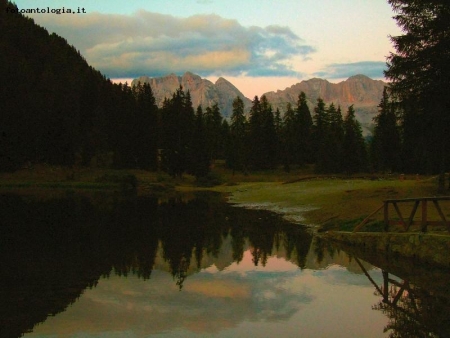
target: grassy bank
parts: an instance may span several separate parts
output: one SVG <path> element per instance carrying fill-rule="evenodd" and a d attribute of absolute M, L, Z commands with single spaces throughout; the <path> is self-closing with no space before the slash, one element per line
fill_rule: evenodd
<path fill-rule="evenodd" d="M 0 173 L 0 192 L 29 193 L 50 194 L 51 191 L 62 191 L 66 190 L 85 191 L 118 191 L 134 189 L 140 194 L 164 192 L 170 190 L 174 190 L 176 185 L 192 185 L 193 179 L 192 177 L 176 180 L 165 174 L 140 170 L 122 170 L 91 168 L 73 168 L 44 165 L 36 165 L 30 168 L 22 169 L 12 173 Z"/>
<path fill-rule="evenodd" d="M 296 175 L 285 181 L 273 181 L 256 182 L 252 180 L 215 187 L 213 190 L 230 193 L 229 201 L 249 207 L 268 209 L 284 214 L 289 220 L 314 226 L 323 230 L 333 229 L 340 230 L 352 230 L 356 224 L 381 206 L 383 199 L 396 199 L 435 195 L 437 186 L 435 177 L 402 177 L 396 176 L 373 178 L 330 177 L 320 176 Z M 367 226 L 371 230 L 379 230 L 383 214 L 378 213 Z M 411 206 L 405 205 L 400 207 L 404 215 L 408 215 Z M 429 217 L 438 216 L 433 214 L 435 210 L 430 210 Z M 443 206 L 445 210 L 449 211 L 448 206 Z"/>
<path fill-rule="evenodd" d="M 313 226 L 321 229 L 352 230 L 357 223 L 378 208 L 384 199 L 417 197 L 435 195 L 437 186 L 435 177 L 421 177 L 411 176 L 401 177 L 397 175 L 371 177 L 360 175 L 352 177 L 344 176 L 319 176 L 315 174 L 312 167 L 301 168 L 288 173 L 281 169 L 261 172 L 254 172 L 246 175 L 225 169 L 221 163 L 217 163 L 209 179 L 200 184 L 208 188 L 201 188 L 192 176 L 186 175 L 180 179 L 175 179 L 164 173 L 150 172 L 142 170 L 121 170 L 86 168 L 69 168 L 41 165 L 11 173 L 0 173 L 0 192 L 39 193 L 48 194 L 52 191 L 78 190 L 85 191 L 119 191 L 132 188 L 139 194 L 157 193 L 166 194 L 176 190 L 185 192 L 200 189 L 208 189 L 229 194 L 229 201 L 248 207 L 266 209 L 281 213 L 289 220 Z M 370 231 L 379 229 L 382 216 L 379 212 L 367 226 Z M 402 211 L 404 215 L 408 215 L 410 206 L 404 204 Z M 450 205 L 443 205 L 444 213 L 449 216 Z M 429 212 L 432 218 L 435 211 L 432 207 Z M 213 187 L 208 187 L 208 183 L 219 184 Z"/>

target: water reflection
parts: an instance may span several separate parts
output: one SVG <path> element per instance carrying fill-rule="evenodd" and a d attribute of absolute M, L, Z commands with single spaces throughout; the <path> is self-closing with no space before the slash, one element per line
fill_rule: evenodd
<path fill-rule="evenodd" d="M 287 337 L 308 336 L 348 337 L 349 332 L 354 336 L 377 337 L 389 334 L 393 337 L 412 336 L 408 327 L 399 324 L 400 315 L 392 315 L 392 307 L 385 307 L 394 287 L 403 294 L 389 301 L 397 306 L 403 306 L 406 293 L 421 301 L 415 307 L 449 312 L 445 304 L 437 302 L 435 290 L 425 295 L 417 290 L 415 281 L 402 288 L 401 279 L 387 278 L 399 282 L 386 289 L 384 279 L 386 273 L 356 258 L 355 252 L 349 255 L 325 242 L 316 239 L 303 227 L 291 224 L 272 213 L 233 207 L 225 203 L 222 195 L 209 193 L 177 196 L 163 200 L 152 197 L 122 196 L 99 193 L 88 197 L 70 193 L 57 198 L 41 199 L 11 195 L 0 196 L 1 228 L 0 246 L 2 283 L 0 289 L 0 337 L 19 337 L 26 333 L 26 337 L 67 337 L 130 336 L 134 337 L 204 335 L 227 336 L 258 336 L 283 335 Z M 420 332 L 439 332 L 425 325 L 425 321 L 419 321 Z M 436 325 L 445 323 L 443 315 L 434 317 Z M 436 280 L 447 281 L 446 277 L 434 275 Z M 398 272 L 384 267 L 383 271 Z"/>
<path fill-rule="evenodd" d="M 96 286 L 100 278 L 114 273 L 119 276 L 134 275 L 147 280 L 153 275 L 158 249 L 178 288 L 182 288 L 187 277 L 202 268 L 211 264 L 211 260 L 217 259 L 224 240 L 229 238 L 231 253 L 230 261 L 242 261 L 246 248 L 251 247 L 254 265 L 265 265 L 274 247 L 285 246 L 287 255 L 300 263 L 304 262 L 312 237 L 304 228 L 291 225 L 272 214 L 261 211 L 249 211 L 227 205 L 220 194 L 199 194 L 185 202 L 175 196 L 163 202 L 153 197 L 135 197 L 119 198 L 115 196 L 101 195 L 88 198 L 70 193 L 57 199 L 40 200 L 12 195 L 0 195 L 1 225 L 0 253 L 3 260 L 1 267 L 2 285 L 1 291 L 0 337 L 17 337 L 30 330 L 38 323 L 63 311 L 77 300 L 84 290 Z"/>
<path fill-rule="evenodd" d="M 350 254 L 374 287 L 376 295 L 380 296 L 380 300 L 371 308 L 386 315 L 389 320 L 383 331 L 389 333 L 389 337 L 407 338 L 414 337 L 450 337 L 450 291 L 448 281 L 450 277 L 450 271 L 434 267 L 417 264 L 414 260 L 397 257 L 388 257 L 357 249 L 357 248 L 340 245 L 340 249 L 344 250 Z M 379 274 L 383 280 L 377 283 L 367 271 L 361 259 L 371 263 L 380 268 Z M 321 242 L 322 247 L 335 248 L 330 243 Z"/>

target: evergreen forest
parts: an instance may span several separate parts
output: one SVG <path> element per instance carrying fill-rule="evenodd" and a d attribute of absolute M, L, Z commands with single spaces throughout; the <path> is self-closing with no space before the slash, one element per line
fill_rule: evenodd
<path fill-rule="evenodd" d="M 35 24 L 33 20 L 20 14 L 8 14 L 5 8 L 16 6 L 6 0 L 0 0 L 0 135 L 0 171 L 13 171 L 39 163 L 66 166 L 85 166 L 163 170 L 175 177 L 188 173 L 200 178 L 208 175 L 215 161 L 224 160 L 227 167 L 234 171 L 246 172 L 283 168 L 287 171 L 307 165 L 314 165 L 315 171 L 322 174 L 382 172 L 441 174 L 449 169 L 450 121 L 449 69 L 450 59 L 449 36 L 450 6 L 439 1 L 428 4 L 426 15 L 423 7 L 410 5 L 411 1 L 389 1 L 398 14 L 397 22 L 406 29 L 406 35 L 391 38 L 398 52 L 388 58 L 386 77 L 391 80 L 380 101 L 372 135 L 364 138 L 353 106 L 343 107 L 318 99 L 311 111 L 305 93 L 298 93 L 297 105 L 287 104 L 284 111 L 274 110 L 265 96 L 255 96 L 249 111 L 245 111 L 243 102 L 238 96 L 233 103 L 233 113 L 229 120 L 224 119 L 217 104 L 207 107 L 193 107 L 190 94 L 181 87 L 158 108 L 150 84 L 115 84 L 87 63 L 76 47 L 69 45 L 65 39 Z"/>

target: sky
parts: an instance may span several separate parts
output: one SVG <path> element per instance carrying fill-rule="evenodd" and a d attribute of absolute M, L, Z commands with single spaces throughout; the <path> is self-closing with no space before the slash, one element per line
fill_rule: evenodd
<path fill-rule="evenodd" d="M 214 264 L 193 274 L 188 274 L 180 292 L 172 275 L 165 269 L 154 268 L 150 279 L 144 280 L 131 273 L 126 278 L 113 274 L 100 280 L 95 288 L 86 289 L 80 297 L 63 312 L 51 317 L 33 328 L 33 332 L 26 335 L 27 338 L 57 337 L 201 337 L 271 337 L 275 336 L 292 337 L 348 337 L 350 332 L 359 337 L 380 337 L 388 319 L 379 311 L 373 311 L 373 307 L 382 297 L 374 293 L 375 289 L 363 273 L 352 273 L 344 267 L 331 265 L 324 269 L 301 269 L 290 261 L 283 260 L 283 256 L 269 257 L 265 266 L 255 266 L 251 252 L 244 251 L 242 262 L 233 263 L 220 270 Z M 379 268 L 368 272 L 379 286 L 382 282 L 382 274 Z M 222 263 L 229 263 L 226 258 Z"/>
<path fill-rule="evenodd" d="M 172 73 L 181 75 L 188 71 L 213 81 L 223 76 L 250 98 L 271 91 L 282 90 L 301 81 L 316 77 L 326 79 L 331 82 L 339 82 L 357 74 L 363 74 L 375 79 L 384 79 L 383 71 L 386 67 L 386 58 L 394 49 L 388 37 L 402 34 L 393 18 L 394 14 L 386 0 L 167 0 L 132 0 L 124 1 L 102 0 L 15 0 L 16 5 L 22 10 L 39 8 L 44 11 L 61 9 L 84 12 L 79 14 L 57 13 L 26 14 L 48 30 L 62 36 L 86 58 L 87 62 L 112 80 L 125 82 L 140 76 L 160 77 Z"/>

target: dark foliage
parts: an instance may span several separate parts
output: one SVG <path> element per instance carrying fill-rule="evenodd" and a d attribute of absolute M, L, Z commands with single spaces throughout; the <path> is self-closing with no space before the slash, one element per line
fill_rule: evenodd
<path fill-rule="evenodd" d="M 391 80 L 389 91 L 393 101 L 397 103 L 401 114 L 404 131 L 404 167 L 407 172 L 415 172 L 432 173 L 441 172 L 440 189 L 443 190 L 443 180 L 445 171 L 449 169 L 450 123 L 450 97 L 449 93 L 450 83 L 450 3 L 445 0 L 427 1 L 405 0 L 388 0 L 396 14 L 395 19 L 405 34 L 391 38 L 397 53 L 392 53 L 388 58 L 388 68 L 384 75 Z"/>
<path fill-rule="evenodd" d="M 389 0 L 397 14 L 395 18 L 404 31 L 404 35 L 392 37 L 397 53 L 389 56 L 386 76 L 392 80 L 380 103 L 371 148 L 370 167 L 360 126 L 355 118 L 353 107 L 349 107 L 347 118 L 343 121 L 340 107 L 332 103 L 328 106 L 319 98 L 312 118 L 304 92 L 299 94 L 296 108 L 288 105 L 283 115 L 278 111 L 274 112 L 266 97 L 255 97 L 247 119 L 242 100 L 238 98 L 233 102 L 233 114 L 229 122 L 222 118 L 217 104 L 194 111 L 189 93 L 180 88 L 158 109 L 150 84 L 114 84 L 89 65 L 79 52 L 62 37 L 48 32 L 23 15 L 7 13 L 6 8 L 16 6 L 5 0 L 0 0 L 0 80 L 0 171 L 11 171 L 38 163 L 68 166 L 113 166 L 118 168 L 163 169 L 173 176 L 189 173 L 205 179 L 218 159 L 226 159 L 227 166 L 235 170 L 267 170 L 283 164 L 286 171 L 314 162 L 318 173 L 351 173 L 372 168 L 377 171 L 401 171 L 419 173 L 443 173 L 450 168 L 449 152 L 450 140 L 450 96 L 448 92 L 450 75 L 450 6 L 444 1 Z"/>

